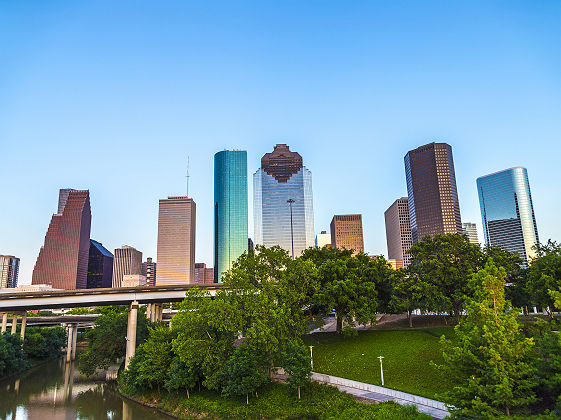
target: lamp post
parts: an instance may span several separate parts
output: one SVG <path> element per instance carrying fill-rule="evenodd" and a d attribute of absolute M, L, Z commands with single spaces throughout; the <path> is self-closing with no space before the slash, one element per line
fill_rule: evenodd
<path fill-rule="evenodd" d="M 313 371 L 313 347 L 315 346 L 311 345 L 309 346 L 310 350 L 311 364 L 311 368 Z"/>
<path fill-rule="evenodd" d="M 287 200 L 287 203 L 289 203 L 290 209 L 290 214 L 291 232 L 291 236 L 292 254 L 292 258 L 294 261 L 294 249 L 293 230 L 293 223 L 292 204 L 296 201 L 291 198 Z"/>
<path fill-rule="evenodd" d="M 381 378 L 381 382 L 383 387 L 384 385 L 384 380 L 383 371 L 383 367 L 382 360 L 384 357 L 380 355 L 378 358 L 380 362 Z"/>

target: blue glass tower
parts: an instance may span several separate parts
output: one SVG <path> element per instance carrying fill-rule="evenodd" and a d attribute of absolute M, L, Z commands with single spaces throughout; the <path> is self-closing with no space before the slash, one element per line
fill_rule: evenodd
<path fill-rule="evenodd" d="M 248 202 L 247 179 L 247 151 L 233 151 L 225 150 L 215 154 L 214 159 L 214 224 L 215 228 L 214 247 L 214 282 L 220 282 L 222 274 L 230 269 L 233 262 L 241 255 L 248 250 Z"/>
<path fill-rule="evenodd" d="M 486 245 L 496 246 L 519 255 L 527 264 L 535 255 L 533 248 L 539 241 L 538 233 L 531 196 L 527 172 L 526 168 L 520 167 L 515 167 L 478 178 L 477 184 Z"/>
<path fill-rule="evenodd" d="M 304 249 L 314 246 L 314 225 L 312 191 L 312 176 L 310 171 L 304 167 L 302 158 L 298 153 L 290 151 L 288 146 L 284 144 L 277 144 L 272 153 L 265 154 L 261 160 L 261 167 L 254 175 L 254 229 L 255 243 L 269 247 L 278 245 L 284 249 L 291 255 L 298 257 Z"/>

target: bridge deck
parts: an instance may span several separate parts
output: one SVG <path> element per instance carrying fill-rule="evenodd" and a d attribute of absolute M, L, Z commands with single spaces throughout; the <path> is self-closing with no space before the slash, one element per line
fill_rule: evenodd
<path fill-rule="evenodd" d="M 68 308 L 94 306 L 104 306 L 128 304 L 134 301 L 141 303 L 159 303 L 183 301 L 186 291 L 197 287 L 213 295 L 223 286 L 219 284 L 209 284 L 203 285 L 189 284 L 187 285 L 130 287 L 89 289 L 36 291 L 0 293 L 0 312 L 42 309 Z"/>

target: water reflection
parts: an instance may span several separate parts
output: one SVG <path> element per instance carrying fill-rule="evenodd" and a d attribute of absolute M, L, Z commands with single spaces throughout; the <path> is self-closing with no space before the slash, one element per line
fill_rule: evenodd
<path fill-rule="evenodd" d="M 21 375 L 0 382 L 0 419 L 9 420 L 62 420 L 87 419 L 96 420 L 123 419 L 128 420 L 151 419 L 168 419 L 170 418 L 147 408 L 122 399 L 113 386 L 102 382 L 97 382 L 81 377 L 74 363 L 67 364 L 61 359 L 49 362 Z"/>

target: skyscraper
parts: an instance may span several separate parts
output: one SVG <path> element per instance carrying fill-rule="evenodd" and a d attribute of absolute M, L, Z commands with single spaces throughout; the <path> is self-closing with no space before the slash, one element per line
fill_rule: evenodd
<path fill-rule="evenodd" d="M 334 215 L 330 224 L 331 236 L 331 245 L 335 248 L 353 250 L 355 255 L 364 252 L 364 247 L 362 221 L 362 214 L 351 214 L 349 215 Z"/>
<path fill-rule="evenodd" d="M 123 287 L 123 277 L 126 275 L 142 275 L 142 252 L 139 251 L 132 247 L 126 245 L 120 248 L 114 250 L 114 255 L 112 285 L 114 287 Z"/>
<path fill-rule="evenodd" d="M 297 152 L 292 152 L 286 144 L 279 144 L 274 147 L 274 152 L 265 154 L 261 160 L 261 168 L 254 173 L 254 235 L 255 243 L 269 247 L 276 245 L 280 246 L 291 254 L 294 248 L 294 257 L 298 257 L 304 249 L 314 246 L 314 224 L 312 190 L 312 176 L 310 171 L 304 167 L 302 158 Z"/>
<path fill-rule="evenodd" d="M 214 276 L 215 282 L 220 282 L 222 274 L 231 268 L 232 264 L 239 256 L 248 251 L 248 214 L 247 169 L 247 151 L 233 151 L 225 150 L 215 154 L 214 159 L 214 263 Z"/>
<path fill-rule="evenodd" d="M 454 166 L 451 146 L 445 143 L 437 143 L 433 142 L 408 152 L 404 159 L 405 165 L 412 238 L 414 244 L 427 235 L 432 236 L 436 234 L 462 234 L 462 227 L 456 183 Z"/>
<path fill-rule="evenodd" d="M 214 276 L 215 270 L 210 267 L 206 267 L 206 263 L 195 263 L 195 284 L 210 284 L 214 283 Z"/>
<path fill-rule="evenodd" d="M 145 261 L 142 265 L 142 274 L 146 277 L 147 285 L 152 286 L 154 286 L 156 282 L 157 268 L 157 263 L 153 262 L 152 258 L 148 257 L 146 263 Z"/>
<path fill-rule="evenodd" d="M 467 236 L 469 240 L 470 243 L 475 245 L 479 245 L 478 234 L 477 235 L 476 223 L 465 222 L 463 223 L 462 224 L 463 234 Z"/>
<path fill-rule="evenodd" d="M 321 231 L 321 233 L 317 234 L 316 233 L 315 243 L 315 247 L 320 248 L 326 247 L 330 248 L 332 243 L 331 240 L 331 234 L 326 232 L 327 231 Z"/>
<path fill-rule="evenodd" d="M 524 167 L 515 167 L 478 178 L 477 183 L 485 241 L 487 245 L 496 246 L 519 255 L 527 264 L 535 255 L 533 248 L 539 241 L 538 232 L 534 212 L 527 171 Z"/>
<path fill-rule="evenodd" d="M 178 196 L 159 200 L 157 259 L 158 269 L 156 285 L 168 285 L 189 284 L 195 282 L 195 251 L 196 205 L 193 199 L 185 196 Z"/>
<path fill-rule="evenodd" d="M 13 256 L 7 255 L 0 255 L 0 289 L 7 288 L 13 288 L 17 287 L 19 268 L 20 259 Z"/>
<path fill-rule="evenodd" d="M 102 244 L 94 240 L 90 239 L 87 281 L 87 288 L 108 288 L 112 287 L 113 262 L 114 258 L 113 254 L 106 249 Z"/>
<path fill-rule="evenodd" d="M 401 264 L 404 268 L 410 264 L 410 256 L 408 252 L 412 245 L 412 241 L 410 221 L 408 198 L 404 197 L 395 201 L 384 213 L 385 219 L 386 234 L 388 254 L 388 260 L 400 261 L 395 263 L 397 268 Z"/>
<path fill-rule="evenodd" d="M 91 222 L 91 210 L 88 190 L 61 189 L 59 193 L 58 211 L 52 217 L 45 239 L 44 245 L 40 250 L 32 275 L 32 284 L 48 284 L 57 289 L 85 289 L 87 285 L 87 277 Z"/>

